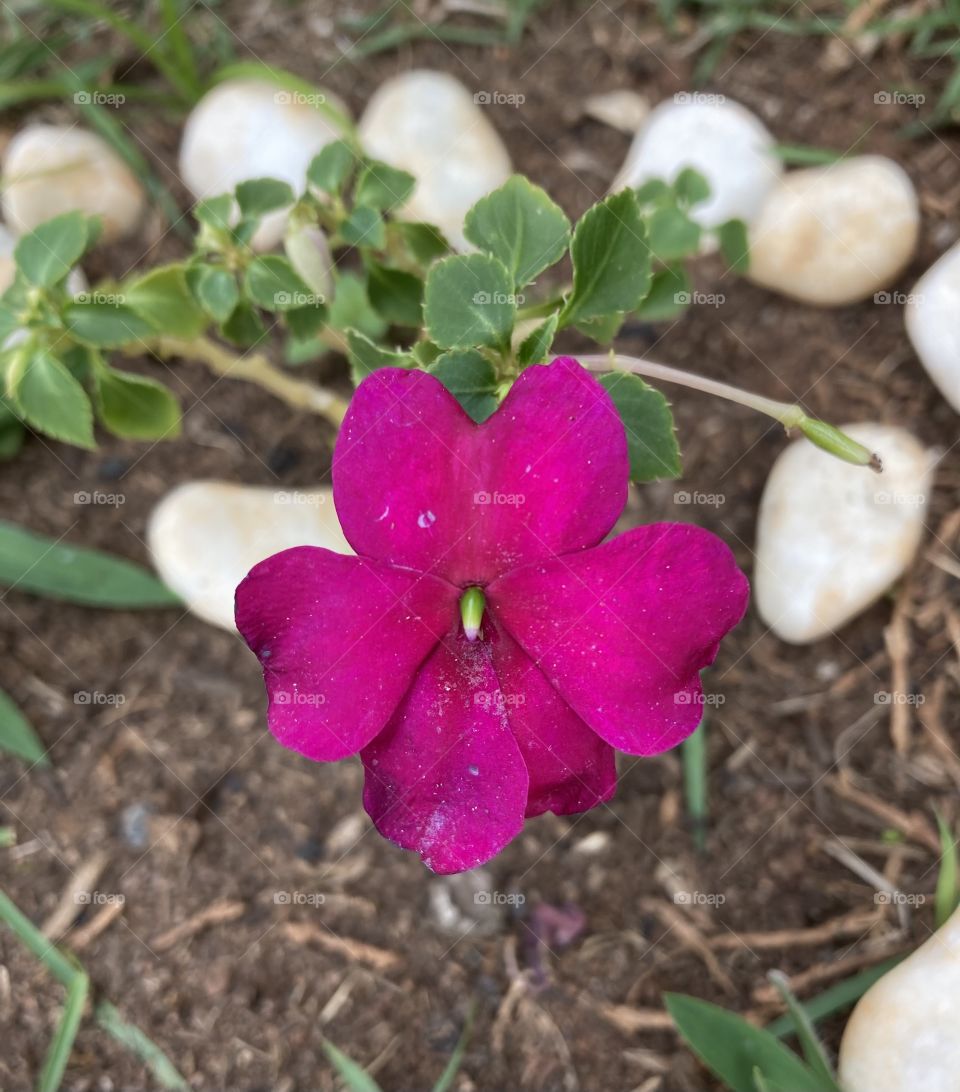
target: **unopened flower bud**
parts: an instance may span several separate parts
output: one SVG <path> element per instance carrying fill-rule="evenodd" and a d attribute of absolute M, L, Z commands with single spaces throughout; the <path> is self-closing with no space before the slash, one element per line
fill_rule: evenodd
<path fill-rule="evenodd" d="M 318 226 L 310 224 L 297 224 L 292 217 L 283 241 L 285 252 L 295 271 L 311 291 L 325 298 L 332 294 L 332 271 L 333 261 L 325 234 Z"/>

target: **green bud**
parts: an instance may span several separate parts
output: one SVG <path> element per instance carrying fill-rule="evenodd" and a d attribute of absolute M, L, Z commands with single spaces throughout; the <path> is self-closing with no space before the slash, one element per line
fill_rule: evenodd
<path fill-rule="evenodd" d="M 485 608 L 485 598 L 480 588 L 472 587 L 467 589 L 460 600 L 460 610 L 465 635 L 468 641 L 474 641 L 479 636 L 481 624 Z"/>
<path fill-rule="evenodd" d="M 838 458 L 854 465 L 867 466 L 878 472 L 882 471 L 882 464 L 879 456 L 835 427 L 821 420 L 804 417 L 797 426 L 808 439 L 817 446 Z"/>

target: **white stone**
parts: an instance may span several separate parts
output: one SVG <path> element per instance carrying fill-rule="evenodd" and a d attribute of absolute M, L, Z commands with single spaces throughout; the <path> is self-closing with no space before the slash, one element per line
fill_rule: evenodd
<path fill-rule="evenodd" d="M 213 481 L 195 481 L 178 486 L 161 500 L 150 515 L 146 536 L 155 567 L 168 586 L 181 596 L 194 614 L 225 629 L 234 630 L 234 590 L 255 564 L 278 552 L 298 545 L 316 545 L 344 554 L 353 553 L 343 535 L 329 488 L 299 492 Z"/>
<path fill-rule="evenodd" d="M 960 909 L 918 949 L 874 984 L 858 1002 L 847 1024 L 841 1044 L 839 1060 L 839 1079 L 843 1092 L 960 1092 Z"/>
<path fill-rule="evenodd" d="M 583 105 L 583 114 L 618 130 L 634 135 L 650 114 L 650 104 L 646 97 L 637 92 L 624 89 L 588 96 Z"/>
<path fill-rule="evenodd" d="M 304 190 L 309 163 L 324 146 L 343 136 L 338 126 L 307 97 L 265 80 L 244 78 L 224 81 L 208 92 L 191 111 L 183 131 L 179 163 L 181 176 L 197 201 L 233 190 L 239 182 L 266 177 L 287 181 L 297 195 Z M 270 250 L 278 244 L 283 236 L 288 212 L 279 210 L 264 217 L 251 243 L 258 250 Z M 331 99 L 331 104 L 343 111 L 339 103 Z"/>
<path fill-rule="evenodd" d="M 905 312 L 907 333 L 920 360 L 949 403 L 960 413 L 960 242 L 943 255 L 921 278 L 908 296 Z"/>
<path fill-rule="evenodd" d="M 795 644 L 809 643 L 836 630 L 879 598 L 904 571 L 916 552 L 923 532 L 924 516 L 932 485 L 934 457 L 909 432 L 891 425 L 860 423 L 844 427 L 846 433 L 882 457 L 883 474 L 840 461 L 804 439 L 794 442 L 777 458 L 766 483 L 759 510 L 753 586 L 756 606 L 764 622 L 781 638 Z"/>
<path fill-rule="evenodd" d="M 139 225 L 145 206 L 144 192 L 139 182 L 127 166 L 99 135 L 77 127 L 36 124 L 23 129 L 10 142 L 3 157 L 3 214 L 9 228 L 17 235 L 25 234 L 52 217 L 72 211 L 101 216 L 103 225 L 102 240 L 109 242 L 128 234 Z"/>
<path fill-rule="evenodd" d="M 412 70 L 384 82 L 372 96 L 359 123 L 360 141 L 368 154 L 412 174 L 417 180 L 417 188 L 401 212 L 407 217 L 438 225 L 456 249 L 470 249 L 462 233 L 463 216 L 476 201 L 506 181 L 513 169 L 505 146 L 480 105 L 482 93 L 474 96 L 463 84 L 445 73 L 427 70 Z"/>
<path fill-rule="evenodd" d="M 4 225 L 0 224 L 0 295 L 6 292 L 14 280 L 16 269 L 13 254 L 16 243 L 15 239 Z"/>
<path fill-rule="evenodd" d="M 711 228 L 735 217 L 750 223 L 758 213 L 763 202 L 780 178 L 783 166 L 773 150 L 776 141 L 761 121 L 745 107 L 721 96 L 708 96 L 691 92 L 677 96 L 658 105 L 637 133 L 621 169 L 611 188 L 614 193 L 627 187 L 637 187 L 655 177 L 671 183 L 684 168 L 693 168 L 704 176 L 711 189 L 710 198 L 693 208 L 691 215 L 704 227 Z"/>
<path fill-rule="evenodd" d="M 915 253 L 920 221 L 918 198 L 909 176 L 896 162 L 881 156 L 859 156 L 826 166 L 790 172 L 770 195 L 750 229 L 749 279 L 803 302 L 828 306 L 838 306 L 867 299 L 893 282 Z M 876 302 L 889 303 L 891 299 L 882 297 Z"/>

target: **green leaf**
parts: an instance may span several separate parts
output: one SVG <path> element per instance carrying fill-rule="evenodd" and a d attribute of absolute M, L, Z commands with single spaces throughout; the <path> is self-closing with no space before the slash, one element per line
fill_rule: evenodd
<path fill-rule="evenodd" d="M 246 269 L 244 280 L 244 291 L 252 302 L 268 312 L 282 312 L 323 302 L 322 298 L 311 292 L 309 288 L 296 273 L 287 258 L 277 255 L 264 255 L 253 260 Z"/>
<path fill-rule="evenodd" d="M 429 368 L 429 372 L 441 381 L 444 385 L 457 399 L 466 413 L 477 423 L 482 423 L 498 408 L 497 377 L 493 364 L 479 351 L 472 349 L 445 353 L 438 357 Z"/>
<path fill-rule="evenodd" d="M 102 348 L 115 348 L 155 337 L 155 329 L 131 307 L 121 302 L 114 303 L 101 301 L 85 302 L 75 300 L 64 307 L 63 316 L 67 328 L 76 339 L 89 345 Z"/>
<path fill-rule="evenodd" d="M 620 312 L 614 312 L 607 315 L 577 323 L 575 328 L 592 340 L 602 345 L 609 345 L 616 336 L 622 326 L 626 316 Z"/>
<path fill-rule="evenodd" d="M 371 159 L 365 161 L 358 178 L 354 195 L 354 204 L 384 211 L 401 206 L 407 201 L 415 189 L 416 181 L 415 177 L 406 171 L 400 170 L 378 160 Z"/>
<path fill-rule="evenodd" d="M 664 1002 L 680 1034 L 703 1063 L 735 1092 L 757 1092 L 753 1077 L 755 1067 L 769 1083 L 784 1086 L 794 1092 L 825 1092 L 819 1079 L 793 1054 L 768 1032 L 753 1026 L 740 1017 L 717 1006 L 689 996 L 667 993 Z"/>
<path fill-rule="evenodd" d="M 308 167 L 307 176 L 308 182 L 321 191 L 333 194 L 340 192 L 351 172 L 354 162 L 354 154 L 349 144 L 342 140 L 338 140 L 326 145 L 313 159 Z"/>
<path fill-rule="evenodd" d="M 5 751 L 29 762 L 43 766 L 49 766 L 49 761 L 44 746 L 28 721 L 7 694 L 0 690 L 0 751 Z"/>
<path fill-rule="evenodd" d="M 296 197 L 290 185 L 283 181 L 271 178 L 262 178 L 242 181 L 235 188 L 236 199 L 243 216 L 257 218 L 274 211 L 291 205 L 295 202 Z"/>
<path fill-rule="evenodd" d="M 423 280 L 410 273 L 371 262 L 368 265 L 368 292 L 371 303 L 389 324 L 414 327 L 419 330 L 423 321 Z"/>
<path fill-rule="evenodd" d="M 441 348 L 429 340 L 424 339 L 414 343 L 408 351 L 418 367 L 427 369 L 442 353 Z"/>
<path fill-rule="evenodd" d="M 516 301 L 509 272 L 499 260 L 483 254 L 450 256 L 431 266 L 426 282 L 424 311 L 426 327 L 431 339 L 443 348 L 470 348 L 478 345 L 501 347 L 508 345 L 516 310 Z"/>
<path fill-rule="evenodd" d="M 346 332 L 348 352 L 352 377 L 356 385 L 373 372 L 385 367 L 400 367 L 409 368 L 414 366 L 415 362 L 412 356 L 407 352 L 389 350 L 377 344 L 356 330 L 351 329 Z"/>
<path fill-rule="evenodd" d="M 461 1034 L 455 1047 L 441 1075 L 433 1086 L 432 1092 L 447 1092 L 451 1087 L 459 1069 L 471 1035 L 476 1007 L 475 1001 L 469 1008 Z"/>
<path fill-rule="evenodd" d="M 91 606 L 126 609 L 178 606 L 180 599 L 148 571 L 126 560 L 95 550 L 74 546 L 31 532 L 12 523 L 0 520 L 0 584 L 48 598 Z"/>
<path fill-rule="evenodd" d="M 797 1037 L 805 1058 L 813 1073 L 820 1078 L 824 1092 L 841 1092 L 833 1076 L 830 1063 L 809 1016 L 790 988 L 787 977 L 778 971 L 772 971 L 768 977 L 780 994 L 794 1021 Z"/>
<path fill-rule="evenodd" d="M 656 260 L 667 263 L 696 254 L 699 247 L 701 232 L 701 227 L 678 208 L 666 208 L 655 211 L 649 221 L 649 246 Z"/>
<path fill-rule="evenodd" d="M 20 451 L 25 437 L 25 428 L 8 400 L 0 394 L 0 461 L 11 459 Z"/>
<path fill-rule="evenodd" d="M 113 434 L 123 438 L 141 440 L 169 439 L 179 435 L 181 415 L 179 403 L 168 388 L 152 379 L 131 373 L 111 369 L 103 365 L 96 370 L 95 377 L 99 416 L 103 423 Z"/>
<path fill-rule="evenodd" d="M 393 221 L 387 230 L 400 236 L 408 253 L 419 265 L 428 266 L 436 259 L 449 253 L 450 247 L 439 228 L 424 222 Z"/>
<path fill-rule="evenodd" d="M 232 194 L 226 193 L 199 202 L 194 206 L 193 213 L 198 222 L 219 232 L 230 232 L 234 212 L 234 200 Z"/>
<path fill-rule="evenodd" d="M 87 217 L 78 212 L 70 212 L 47 221 L 19 240 L 13 253 L 17 267 L 32 285 L 48 288 L 65 278 L 72 268 L 84 254 L 90 238 L 90 230 Z"/>
<path fill-rule="evenodd" d="M 291 334 L 295 338 L 301 340 L 314 337 L 325 326 L 327 319 L 327 308 L 321 304 L 293 309 L 285 312 L 285 319 Z"/>
<path fill-rule="evenodd" d="M 337 277 L 335 287 L 333 300 L 329 307 L 329 324 L 334 328 L 340 330 L 355 329 L 374 340 L 382 336 L 388 326 L 371 304 L 365 280 L 353 273 L 344 273 Z"/>
<path fill-rule="evenodd" d="M 221 331 L 226 338 L 236 344 L 243 347 L 250 347 L 256 344 L 266 336 L 266 328 L 257 310 L 247 300 L 241 300 L 227 320 L 222 324 Z"/>
<path fill-rule="evenodd" d="M 624 423 L 628 444 L 631 478 L 638 483 L 664 479 L 675 479 L 681 475 L 680 454 L 669 404 L 663 394 L 646 384 L 640 377 L 624 372 L 611 372 L 600 377 L 600 382 L 612 399 Z"/>
<path fill-rule="evenodd" d="M 376 209 L 364 206 L 357 206 L 340 226 L 340 235 L 346 244 L 352 246 L 361 246 L 377 250 L 382 249 L 386 243 L 386 228 L 381 214 Z"/>
<path fill-rule="evenodd" d="M 64 1010 L 47 1053 L 37 1086 L 39 1092 L 58 1092 L 83 1015 L 89 989 L 89 979 L 85 972 L 78 969 L 68 987 Z"/>
<path fill-rule="evenodd" d="M 529 284 L 545 269 L 559 261 L 566 251 L 570 240 L 570 222 L 561 208 L 551 200 L 547 193 L 520 175 L 513 175 L 506 183 L 481 199 L 468 211 L 464 223 L 464 236 L 479 249 L 500 260 L 507 269 L 514 284 L 518 288 Z"/>
<path fill-rule="evenodd" d="M 200 335 L 207 325 L 207 319 L 188 288 L 183 266 L 178 263 L 158 268 L 124 286 L 124 295 L 128 304 L 156 330 L 166 335 L 192 340 Z"/>
<path fill-rule="evenodd" d="M 223 268 L 200 264 L 189 267 L 186 274 L 186 279 L 191 291 L 204 310 L 218 323 L 225 323 L 234 311 L 240 299 L 239 289 L 234 274 Z"/>
<path fill-rule="evenodd" d="M 938 824 L 941 846 L 941 858 L 935 893 L 935 927 L 939 929 L 954 912 L 960 904 L 960 879 L 958 875 L 957 843 L 949 825 L 938 810 L 936 816 Z"/>
<path fill-rule="evenodd" d="M 671 266 L 657 271 L 653 274 L 649 292 L 636 311 L 637 317 L 645 321 L 654 322 L 670 319 L 683 312 L 691 298 L 691 288 L 688 276 L 682 266 Z"/>
<path fill-rule="evenodd" d="M 328 1041 L 323 1039 L 323 1048 L 338 1075 L 344 1083 L 349 1092 L 381 1092 L 380 1086 L 366 1073 L 360 1065 Z"/>
<path fill-rule="evenodd" d="M 640 206 L 657 205 L 668 203 L 674 200 L 674 192 L 666 182 L 658 178 L 653 178 L 648 180 L 635 189 L 635 193 Z"/>
<path fill-rule="evenodd" d="M 558 326 L 559 314 L 554 313 L 532 331 L 521 343 L 518 349 L 518 361 L 521 367 L 541 363 L 547 358 Z"/>
<path fill-rule="evenodd" d="M 8 374 L 8 394 L 23 419 L 32 427 L 56 439 L 87 448 L 95 447 L 91 404 L 85 390 L 64 365 L 46 349 L 36 349 L 32 351 L 25 350 L 16 358 Z"/>
<path fill-rule="evenodd" d="M 646 239 L 646 230 L 636 196 L 632 190 L 628 189 L 611 196 L 588 210 L 576 225 L 571 246 L 573 265 L 573 289 L 561 314 L 560 325 L 581 324 L 585 319 L 602 318 L 616 312 L 631 312 L 639 305 L 648 290 L 651 271 L 651 258 Z"/>
<path fill-rule="evenodd" d="M 139 1058 L 149 1069 L 160 1087 L 171 1092 L 190 1092 L 189 1086 L 167 1055 L 138 1027 L 125 1021 L 119 1011 L 110 1002 L 100 1001 L 97 1005 L 94 1013 L 97 1023 L 103 1028 L 121 1045 Z"/>
<path fill-rule="evenodd" d="M 746 273 L 749 267 L 749 246 L 747 225 L 741 220 L 733 219 L 720 225 L 717 230 L 717 234 L 722 254 L 730 269 L 740 274 Z"/>
<path fill-rule="evenodd" d="M 687 167 L 680 171 L 673 183 L 673 190 L 678 200 L 687 207 L 704 202 L 709 198 L 711 192 L 709 184 L 704 176 L 693 168 Z"/>

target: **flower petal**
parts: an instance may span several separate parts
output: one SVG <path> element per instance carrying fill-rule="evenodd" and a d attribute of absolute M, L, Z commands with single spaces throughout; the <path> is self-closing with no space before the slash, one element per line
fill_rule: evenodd
<path fill-rule="evenodd" d="M 459 585 L 482 584 L 519 565 L 594 545 L 607 534 L 625 506 L 629 465 L 624 427 L 608 394 L 588 372 L 570 358 L 559 358 L 550 365 L 526 368 L 499 409 L 482 425 L 475 424 L 438 380 L 422 372 L 388 368 L 374 372 L 357 388 L 334 451 L 334 498 L 344 533 L 358 554 L 440 575 Z"/>
<path fill-rule="evenodd" d="M 261 662 L 269 698 L 268 723 L 273 734 L 285 746 L 317 761 L 333 761 L 358 752 L 385 727 L 410 685 L 417 669 L 442 637 L 458 624 L 456 588 L 436 578 L 311 546 L 301 546 L 278 553 L 255 566 L 236 590 L 236 621 L 238 629 Z"/>
<path fill-rule="evenodd" d="M 418 851 L 429 868 L 441 874 L 471 869 L 496 855 L 522 829 L 528 784 L 527 770 L 496 696 L 500 693 L 485 642 L 468 643 L 462 635 L 444 641 L 422 667 L 414 684 L 386 730 L 361 752 L 366 771 L 364 805 L 381 834 L 404 848 Z"/>
<path fill-rule="evenodd" d="M 485 628 L 491 642 L 493 662 L 510 726 L 524 759 L 530 780 L 526 814 L 530 817 L 549 811 L 559 814 L 571 814 L 588 810 L 610 799 L 616 790 L 615 750 L 586 725 L 547 680 L 540 669 L 503 628 L 487 624 Z"/>
<path fill-rule="evenodd" d="M 695 729 L 701 717 L 703 700 L 699 671 L 714 661 L 721 638 L 742 618 L 750 590 L 728 547 L 713 534 L 691 525 L 657 524 L 635 529 L 595 549 L 542 562 L 507 574 L 487 589 L 487 603 L 494 616 L 541 668 L 549 681 L 601 738 L 629 754 L 655 754 L 675 746 Z"/>

